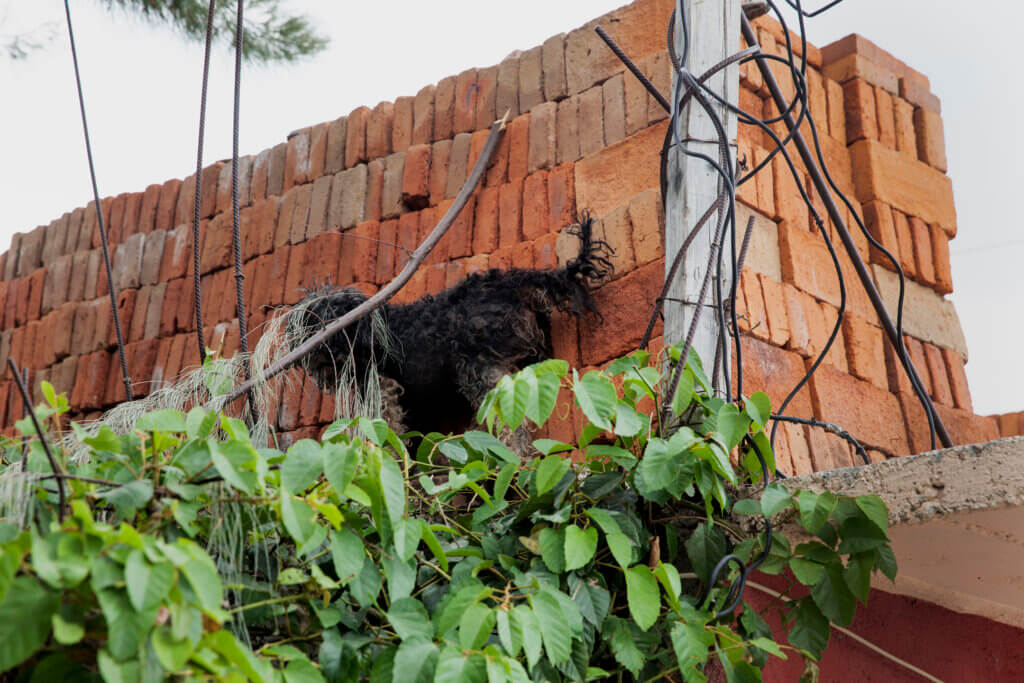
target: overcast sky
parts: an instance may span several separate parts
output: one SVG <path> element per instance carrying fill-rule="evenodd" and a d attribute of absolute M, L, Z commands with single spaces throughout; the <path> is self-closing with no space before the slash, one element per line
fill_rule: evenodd
<path fill-rule="evenodd" d="M 1020 301 L 1024 291 L 1024 234 L 1014 196 L 1022 187 L 1020 117 L 1024 100 L 1011 64 L 1024 11 L 1018 3 L 1005 1 L 973 4 L 968 12 L 961 1 L 943 0 L 848 0 L 825 15 L 808 21 L 808 38 L 819 47 L 852 32 L 861 33 L 928 76 L 942 103 L 949 164 L 958 211 L 959 234 L 951 245 L 956 303 L 968 341 L 970 358 L 967 369 L 976 411 L 985 414 L 1023 409 L 1024 366 L 1018 356 L 1024 325 Z M 422 86 L 471 67 L 495 64 L 514 49 L 527 49 L 624 3 L 620 0 L 519 0 L 515 4 L 469 0 L 436 0 L 432 2 L 335 2 L 292 0 L 287 6 L 310 16 L 332 43 L 328 51 L 299 65 L 246 69 L 243 75 L 241 153 L 254 153 L 283 140 L 289 131 L 348 113 L 353 108 L 416 93 Z M 103 8 L 98 0 L 83 0 L 72 5 L 101 197 L 143 189 L 149 184 L 188 175 L 194 168 L 202 46 Z M 52 22 L 57 34 L 50 47 L 16 63 L 0 57 L 2 156 L 0 167 L 0 253 L 6 249 L 14 232 L 27 231 L 91 200 L 72 69 L 63 22 L 63 3 L 56 0 L 0 0 L 0 34 L 12 34 Z M 230 157 L 232 56 L 223 48 L 215 50 L 211 78 L 205 160 Z"/>

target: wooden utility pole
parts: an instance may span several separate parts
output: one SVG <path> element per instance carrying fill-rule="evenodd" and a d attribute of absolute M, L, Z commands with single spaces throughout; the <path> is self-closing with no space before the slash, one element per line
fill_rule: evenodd
<path fill-rule="evenodd" d="M 685 41 L 682 10 L 686 11 L 689 41 L 686 68 L 696 78 L 723 59 L 739 50 L 741 0 L 677 0 L 674 37 L 676 53 L 682 59 Z M 666 213 L 666 274 L 674 257 L 690 230 L 716 200 L 723 188 L 722 177 L 706 160 L 685 155 L 679 145 L 673 144 L 668 155 Z M 720 217 L 716 214 L 711 217 L 688 249 L 685 258 L 664 302 L 665 341 L 668 346 L 684 340 L 695 312 Z M 675 121 L 678 138 L 689 151 L 700 153 L 718 161 L 720 156 L 716 129 L 704 108 L 695 99 L 691 99 Z M 719 342 L 719 331 L 716 310 L 709 305 L 715 302 L 713 282 L 704 303 L 693 346 L 701 358 L 710 378 Z M 708 80 L 707 86 L 734 105 L 738 101 L 739 67 L 734 64 L 720 71 Z M 737 117 L 712 99 L 711 104 L 723 123 L 729 139 L 730 157 L 735 167 Z M 724 264 L 729 264 L 732 254 L 731 235 L 727 233 L 723 236 Z M 678 78 L 673 78 L 672 102 L 678 102 L 686 88 Z M 731 267 L 724 267 L 722 283 L 723 294 L 728 294 L 732 279 Z M 713 379 L 723 394 L 724 366 Z M 722 365 L 729 364 L 729 354 L 725 352 Z"/>

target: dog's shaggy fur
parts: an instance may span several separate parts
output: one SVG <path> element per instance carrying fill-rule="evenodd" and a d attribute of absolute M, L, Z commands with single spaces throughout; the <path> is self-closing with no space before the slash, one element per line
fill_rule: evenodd
<path fill-rule="evenodd" d="M 396 431 L 416 430 L 421 432 L 459 430 L 469 427 L 484 396 L 503 376 L 552 356 L 550 315 L 557 310 L 580 316 L 597 312 L 588 289 L 611 274 L 608 244 L 593 237 L 593 220 L 586 216 L 572 229 L 581 241 L 578 255 L 563 268 L 544 270 L 521 269 L 497 270 L 471 274 L 455 286 L 435 296 L 429 295 L 407 305 L 385 304 L 376 323 L 369 316 L 331 338 L 303 360 L 302 365 L 322 389 L 333 392 L 339 390 L 339 370 L 352 360 L 359 387 L 365 386 L 367 368 L 376 368 L 381 380 L 383 415 Z M 354 289 L 328 286 L 316 287 L 292 311 L 288 338 L 296 345 L 366 300 L 367 296 Z M 389 339 L 381 339 L 381 320 Z"/>

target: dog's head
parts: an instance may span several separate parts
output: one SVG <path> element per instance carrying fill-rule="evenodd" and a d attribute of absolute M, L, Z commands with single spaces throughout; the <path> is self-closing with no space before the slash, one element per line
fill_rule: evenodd
<path fill-rule="evenodd" d="M 303 358 L 302 365 L 322 389 L 334 389 L 341 370 L 350 359 L 357 373 L 368 367 L 384 360 L 388 350 L 386 327 L 387 306 L 384 306 L 332 336 Z M 355 289 L 323 285 L 309 289 L 305 297 L 288 313 L 287 336 L 290 347 L 295 348 L 330 323 L 348 313 L 367 300 L 366 295 Z"/>

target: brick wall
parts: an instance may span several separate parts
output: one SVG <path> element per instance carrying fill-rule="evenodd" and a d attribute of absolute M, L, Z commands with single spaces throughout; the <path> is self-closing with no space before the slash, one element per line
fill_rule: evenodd
<path fill-rule="evenodd" d="M 663 35 L 672 0 L 639 1 L 490 67 L 466 70 L 410 95 L 303 129 L 274 147 L 240 159 L 245 287 L 254 345 L 271 307 L 298 301 L 302 287 L 327 280 L 373 292 L 403 267 L 406 249 L 413 248 L 447 209 L 479 154 L 492 121 L 511 111 L 509 126 L 484 181 L 451 231 L 397 298 L 405 302 L 452 285 L 467 274 L 484 268 L 553 267 L 575 251 L 575 241 L 562 233 L 580 207 L 600 217 L 602 234 L 615 247 L 615 278 L 595 293 L 604 321 L 555 318 L 555 353 L 579 367 L 598 366 L 634 347 L 664 276 L 664 245 L 657 159 L 667 124 L 665 113 L 594 35 L 593 26 L 600 21 L 664 94 L 671 86 Z M 930 93 L 928 79 L 857 35 L 820 49 L 808 47 L 810 103 L 830 170 L 878 240 L 895 254 L 910 277 L 904 326 L 911 354 L 957 443 L 994 439 L 998 421 L 973 415 L 964 370 L 966 346 L 953 305 L 942 297 L 952 290 L 948 247 L 957 227 L 937 99 Z M 0 363 L 9 355 L 32 370 L 33 385 L 45 378 L 69 395 L 78 416 L 91 416 L 123 399 L 95 213 L 90 206 L 67 212 L 50 224 L 15 236 L 10 250 L 0 258 Z M 757 231 L 740 286 L 746 393 L 765 389 L 778 404 L 827 340 L 839 304 L 838 281 L 822 240 L 812 227 L 792 178 L 778 159 L 739 191 L 740 219 L 755 215 Z M 192 306 L 190 225 L 195 183 L 191 176 L 100 201 L 109 233 L 130 374 L 141 395 L 197 362 Z M 841 423 L 879 458 L 927 450 L 927 426 L 845 255 L 841 255 L 849 291 L 848 316 L 825 364 L 792 404 L 791 413 Z M 207 344 L 230 355 L 240 343 L 231 285 L 230 164 L 217 163 L 203 170 L 201 272 Z M 789 473 L 852 464 L 847 444 L 818 430 L 786 424 L 780 434 L 780 466 Z M 332 410 L 309 380 L 281 394 L 274 419 L 286 439 L 315 433 Z M 743 67 L 740 106 L 769 115 L 774 111 L 756 67 Z M 895 301 L 895 276 L 889 264 L 855 231 L 854 236 L 888 303 Z M 766 156 L 770 141 L 758 130 L 740 127 L 739 156 L 754 164 Z M 0 424 L 9 426 L 22 410 L 11 381 L 0 382 Z M 756 22 L 764 49 L 782 55 L 782 28 L 770 21 Z M 564 437 L 580 416 L 566 404 L 548 431 Z"/>

